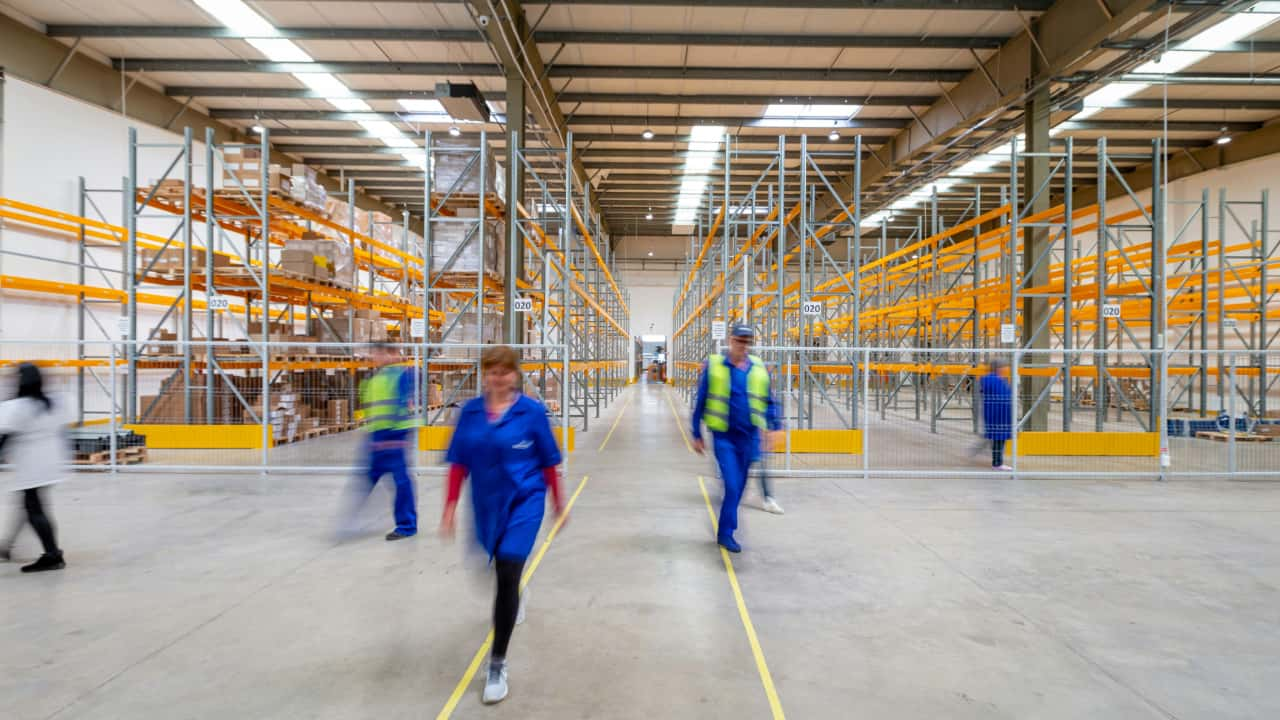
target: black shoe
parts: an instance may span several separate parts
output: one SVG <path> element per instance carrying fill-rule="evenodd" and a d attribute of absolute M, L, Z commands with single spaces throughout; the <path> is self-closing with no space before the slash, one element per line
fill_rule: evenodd
<path fill-rule="evenodd" d="M 413 534 L 402 534 L 397 531 L 393 531 L 388 533 L 385 537 L 385 541 L 394 541 L 406 539 L 410 538 L 414 536 Z"/>
<path fill-rule="evenodd" d="M 21 568 L 22 573 L 31 573 L 58 570 L 65 568 L 65 564 L 63 555 L 60 551 L 55 553 L 45 553 L 35 562 Z"/>

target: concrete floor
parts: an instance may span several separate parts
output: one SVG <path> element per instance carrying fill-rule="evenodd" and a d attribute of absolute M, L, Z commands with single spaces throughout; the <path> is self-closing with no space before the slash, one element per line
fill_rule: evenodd
<path fill-rule="evenodd" d="M 777 518 L 746 507 L 734 567 L 782 708 L 790 718 L 1280 718 L 1280 485 L 1270 483 L 1017 480 L 1007 478 L 776 479 L 788 515 Z M 342 545 L 331 541 L 343 477 L 79 476 L 54 491 L 53 502 L 70 565 L 65 572 L 22 577 L 15 566 L 0 566 L 0 694 L 3 718 L 310 718 L 433 717 L 443 707 L 487 634 L 491 598 L 488 576 L 463 534 L 450 546 L 431 534 L 441 506 L 438 477 L 419 486 L 423 536 L 391 545 L 379 537 L 390 523 L 384 497 L 370 508 L 370 534 Z M 571 516 L 532 579 L 528 622 L 517 629 L 511 650 L 512 696 L 499 707 L 483 708 L 472 682 L 452 718 L 768 718 L 769 705 L 712 531 L 696 477 L 715 478 L 710 462 L 687 453 L 663 387 L 635 387 L 580 439 L 566 478 L 570 492 L 589 476 Z M 625 411 L 603 453 L 596 450 L 623 406 Z M 18 549 L 25 558 L 36 552 L 29 534 Z"/>

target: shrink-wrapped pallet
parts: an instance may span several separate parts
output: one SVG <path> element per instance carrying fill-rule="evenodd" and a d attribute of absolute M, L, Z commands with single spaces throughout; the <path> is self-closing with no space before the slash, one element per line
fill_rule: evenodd
<path fill-rule="evenodd" d="M 432 162 L 432 192 L 441 195 L 478 195 L 481 191 L 482 175 L 485 193 L 505 197 L 506 182 L 505 173 L 501 164 L 497 163 L 497 153 L 492 147 L 487 150 L 482 172 L 477 143 L 469 140 L 442 139 L 433 141 Z"/>
<path fill-rule="evenodd" d="M 433 273 L 448 272 L 475 273 L 481 271 L 481 241 L 476 221 L 464 222 L 452 221 L 433 221 L 431 231 L 431 268 Z M 500 278 L 504 277 L 505 257 L 505 224 L 496 220 L 486 220 L 483 242 L 483 270 Z M 449 265 L 456 252 L 458 257 Z"/>

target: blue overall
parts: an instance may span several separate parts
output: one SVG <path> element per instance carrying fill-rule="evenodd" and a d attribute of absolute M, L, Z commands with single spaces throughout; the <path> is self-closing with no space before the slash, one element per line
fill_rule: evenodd
<path fill-rule="evenodd" d="M 396 524 L 395 532 L 401 535 L 411 536 L 417 533 L 417 516 L 414 486 L 408 471 L 406 455 L 412 439 L 411 434 L 415 431 L 408 429 L 383 429 L 369 433 L 366 447 L 367 459 L 367 491 L 371 491 L 378 481 L 387 474 L 391 475 L 395 486 L 394 513 Z M 413 370 L 409 368 L 396 368 L 399 373 L 398 396 L 402 407 L 407 408 L 413 406 L 415 387 Z M 379 372 L 390 372 L 384 369 Z"/>
<path fill-rule="evenodd" d="M 531 553 L 544 515 L 546 488 L 543 469 L 560 465 L 561 455 L 543 404 L 521 394 L 503 417 L 494 422 L 489 421 L 483 398 L 475 398 L 462 407 L 446 456 L 447 462 L 464 466 L 471 478 L 471 491 L 477 538 L 492 559 L 523 561 Z"/>
<path fill-rule="evenodd" d="M 759 430 L 752 422 L 747 390 L 747 372 L 728 362 L 730 375 L 728 430 L 724 432 L 713 432 L 712 448 L 724 486 L 724 494 L 718 522 L 718 539 L 731 539 L 738 526 L 738 509 L 746 484 L 751 463 L 760 458 L 760 443 Z M 709 384 L 707 366 L 704 361 L 692 416 L 692 437 L 702 439 L 702 420 L 705 410 Z M 781 427 L 777 405 L 771 388 L 767 404 L 766 421 L 770 430 L 777 430 Z"/>
<path fill-rule="evenodd" d="M 982 396 L 984 428 L 986 437 L 993 441 L 1006 441 L 1010 439 L 1012 426 L 1012 405 L 1010 384 L 1002 377 L 995 373 L 989 373 L 980 380 L 980 391 Z"/>

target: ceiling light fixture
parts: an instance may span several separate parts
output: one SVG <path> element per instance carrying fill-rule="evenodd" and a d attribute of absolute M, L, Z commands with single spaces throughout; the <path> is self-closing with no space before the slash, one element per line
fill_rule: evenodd
<path fill-rule="evenodd" d="M 252 131 L 257 134 L 262 134 L 265 129 L 263 125 L 256 124 L 252 127 Z"/>
<path fill-rule="evenodd" d="M 651 208 L 650 208 L 645 217 L 645 219 L 649 221 L 653 220 L 653 214 Z"/>
<path fill-rule="evenodd" d="M 828 140 L 834 142 L 839 140 L 841 136 L 837 129 L 832 129 L 828 136 Z"/>
<path fill-rule="evenodd" d="M 1232 142 L 1231 136 L 1227 134 L 1227 130 L 1225 126 L 1222 129 L 1222 134 L 1215 140 L 1216 144 L 1220 145 L 1224 145 L 1228 144 Z"/>
<path fill-rule="evenodd" d="M 448 130 L 449 135 L 453 137 L 459 137 L 461 134 L 461 130 L 456 126 L 451 126 Z"/>
<path fill-rule="evenodd" d="M 654 252 L 651 250 L 646 254 L 650 257 L 652 257 L 654 256 Z"/>
<path fill-rule="evenodd" d="M 654 132 L 651 129 L 647 128 L 641 133 L 643 140 L 652 140 L 655 136 Z"/>

